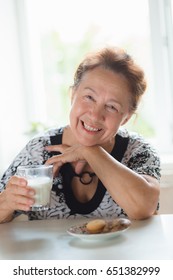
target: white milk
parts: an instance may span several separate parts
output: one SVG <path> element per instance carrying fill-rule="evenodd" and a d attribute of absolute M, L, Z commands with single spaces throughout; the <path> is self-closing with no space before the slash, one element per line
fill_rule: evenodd
<path fill-rule="evenodd" d="M 29 186 L 35 189 L 36 193 L 35 197 L 34 195 L 35 203 L 33 206 L 42 206 L 47 205 L 50 201 L 50 192 L 52 185 L 52 179 L 48 177 L 45 176 L 41 177 L 37 177 L 26 180 L 28 181 L 28 186 Z"/>

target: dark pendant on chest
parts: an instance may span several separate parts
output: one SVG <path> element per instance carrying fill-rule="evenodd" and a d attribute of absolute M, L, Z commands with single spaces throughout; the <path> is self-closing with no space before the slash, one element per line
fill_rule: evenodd
<path fill-rule="evenodd" d="M 88 185 L 92 183 L 94 175 L 95 177 L 96 175 L 97 174 L 90 172 L 86 171 L 79 174 L 76 174 L 76 172 L 74 176 L 78 177 L 81 183 L 85 185 Z"/>

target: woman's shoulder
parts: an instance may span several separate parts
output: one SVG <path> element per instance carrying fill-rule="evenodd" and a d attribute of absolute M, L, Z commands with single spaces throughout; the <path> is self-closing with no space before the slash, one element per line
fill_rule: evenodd
<path fill-rule="evenodd" d="M 139 158 L 143 158 L 153 160 L 158 162 L 159 164 L 160 160 L 159 153 L 152 143 L 147 139 L 141 135 L 135 132 L 131 132 L 125 129 L 122 129 L 118 131 L 118 133 L 119 135 L 124 138 L 124 137 L 128 137 L 128 144 L 124 157 L 127 161 L 131 159 L 131 158 L 135 158 L 139 160 Z"/>
<path fill-rule="evenodd" d="M 52 144 L 51 143 L 50 137 L 53 136 L 60 134 L 62 134 L 63 128 L 51 128 L 47 130 L 42 132 L 41 132 L 30 139 L 24 147 L 15 158 L 13 162 L 14 164 L 18 163 L 17 164 L 21 163 L 26 165 L 31 162 L 32 163 L 33 162 L 36 164 L 41 164 L 44 160 L 44 156 L 45 158 L 47 153 L 44 148 L 48 145 Z"/>
<path fill-rule="evenodd" d="M 127 138 L 128 137 L 130 141 L 136 141 L 145 142 L 146 140 L 143 136 L 136 132 L 130 131 L 125 128 L 120 127 L 122 128 L 119 129 L 117 134 L 124 138 Z"/>
<path fill-rule="evenodd" d="M 160 159 L 159 154 L 155 147 L 146 139 L 141 135 L 135 132 L 130 132 L 126 130 L 122 130 L 117 133 L 123 137 L 129 137 L 128 144 L 125 154 L 124 153 L 123 163 L 128 166 L 128 167 L 141 174 L 145 174 L 150 175 L 158 179 L 159 181 L 160 177 Z"/>
<path fill-rule="evenodd" d="M 123 138 L 128 138 L 128 149 L 139 151 L 141 149 L 147 150 L 145 149 L 147 149 L 157 153 L 156 149 L 150 141 L 140 134 L 136 132 L 128 131 L 128 130 L 124 128 L 122 129 L 123 128 L 119 129 L 118 134 L 120 136 Z"/>
<path fill-rule="evenodd" d="M 52 127 L 44 131 L 38 133 L 31 138 L 28 143 L 29 145 L 31 144 L 35 144 L 39 142 L 43 142 L 47 143 L 47 142 L 49 143 L 50 142 L 50 138 L 53 136 L 55 136 L 62 135 L 64 128 L 64 127 Z"/>
<path fill-rule="evenodd" d="M 37 133 L 39 134 L 33 135 L 35 136 L 31 139 L 39 138 L 39 137 L 41 138 L 55 136 L 59 134 L 62 134 L 64 129 L 64 127 L 52 127 L 44 131 Z"/>

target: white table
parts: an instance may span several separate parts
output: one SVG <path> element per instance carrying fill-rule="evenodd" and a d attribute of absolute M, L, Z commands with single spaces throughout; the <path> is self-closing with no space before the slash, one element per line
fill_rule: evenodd
<path fill-rule="evenodd" d="M 29 259 L 34 260 L 42 260 L 46 259 L 50 260 L 54 259 L 65 260 L 105 260 L 135 260 L 173 260 L 173 215 L 156 215 L 149 219 L 141 221 L 133 221 L 131 227 L 126 231 L 113 239 L 102 242 L 93 242 L 83 241 L 67 234 L 66 231 L 70 226 L 79 224 L 87 220 L 48 220 L 38 221 L 16 222 L 12 222 L 0 225 L 0 260 L 16 260 L 21 259 L 25 260 Z"/>

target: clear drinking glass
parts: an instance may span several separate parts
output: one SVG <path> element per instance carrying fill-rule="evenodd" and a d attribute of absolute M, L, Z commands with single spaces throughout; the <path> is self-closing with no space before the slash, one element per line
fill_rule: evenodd
<path fill-rule="evenodd" d="M 34 189 L 36 193 L 34 197 L 35 201 L 35 203 L 31 206 L 31 210 L 34 211 L 46 210 L 49 208 L 50 202 L 50 192 L 52 187 L 53 179 L 53 166 L 51 165 L 32 165 L 30 166 L 19 166 L 17 169 L 17 175 L 23 177 L 27 179 L 28 185 Z"/>

